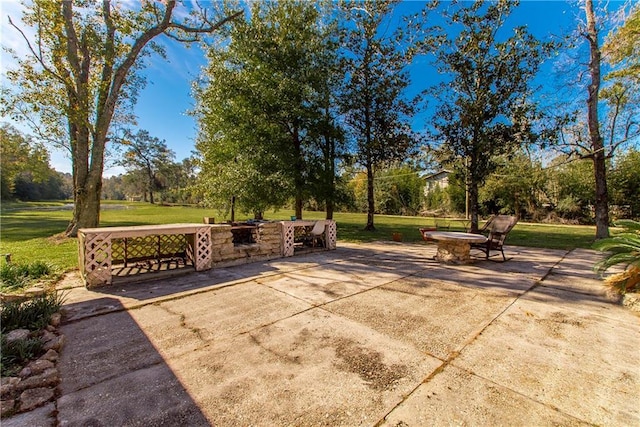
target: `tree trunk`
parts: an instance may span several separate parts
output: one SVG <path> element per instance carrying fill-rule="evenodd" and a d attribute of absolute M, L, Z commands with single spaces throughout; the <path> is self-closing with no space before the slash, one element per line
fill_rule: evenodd
<path fill-rule="evenodd" d="M 325 181 L 323 188 L 325 203 L 326 219 L 332 220 L 335 207 L 336 190 L 335 177 L 335 158 L 336 144 L 335 139 L 329 134 L 329 124 L 331 120 L 328 109 L 326 109 L 325 114 L 327 126 L 325 128 L 325 133 L 324 138 L 325 142 L 324 147 L 324 159 L 325 167 L 323 173 L 323 178 Z"/>
<path fill-rule="evenodd" d="M 301 220 L 302 218 L 303 197 L 305 181 L 303 177 L 304 167 L 304 160 L 301 145 L 302 143 L 300 139 L 298 127 L 294 127 L 293 137 L 293 141 L 295 152 L 295 174 L 294 178 L 295 190 L 295 215 L 297 219 Z"/>
<path fill-rule="evenodd" d="M 327 199 L 326 202 L 326 218 L 327 220 L 331 220 L 333 219 L 334 209 L 335 209 L 334 205 L 334 201 L 331 199 Z"/>
<path fill-rule="evenodd" d="M 479 229 L 478 222 L 478 183 L 471 180 L 468 187 L 469 206 L 471 223 L 470 228 L 470 233 L 478 233 Z"/>
<path fill-rule="evenodd" d="M 92 58 L 88 39 L 84 34 L 78 35 L 74 21 L 77 17 L 73 10 L 75 2 L 67 1 L 60 2 L 64 26 L 65 55 L 57 57 L 54 61 L 56 69 L 59 73 L 58 79 L 64 82 L 67 93 L 67 105 L 74 184 L 74 213 L 66 232 L 67 236 L 76 237 L 78 228 L 95 227 L 99 226 L 100 202 L 106 140 L 116 107 L 122 96 L 121 90 L 130 75 L 130 70 L 134 67 L 139 55 L 151 40 L 163 33 L 174 24 L 171 20 L 176 4 L 176 0 L 168 0 L 161 20 L 147 29 L 134 40 L 130 41 L 130 50 L 120 61 L 115 50 L 116 29 L 111 11 L 111 2 L 104 0 L 102 4 L 102 13 L 105 21 L 106 31 L 103 50 L 98 58 Z M 227 22 L 244 13 L 240 10 L 214 24 L 192 28 L 187 25 L 183 26 L 185 30 L 194 33 L 211 33 Z M 95 74 L 100 88 L 95 94 L 90 90 L 91 68 L 93 64 L 102 64 L 102 70 Z M 97 103 L 93 121 L 88 117 L 90 110 L 89 105 Z"/>
<path fill-rule="evenodd" d="M 374 177 L 373 166 L 371 163 L 370 159 L 369 159 L 366 166 L 367 174 L 367 199 L 368 203 L 367 216 L 367 223 L 364 230 L 369 231 L 375 231 L 374 220 L 375 205 L 374 192 Z"/>
<path fill-rule="evenodd" d="M 235 205 L 236 199 L 235 195 L 231 197 L 231 221 L 232 223 L 235 222 Z"/>
<path fill-rule="evenodd" d="M 102 184 L 102 171 L 92 171 L 88 174 L 84 174 L 85 178 L 83 182 L 76 181 L 74 196 L 74 207 L 73 216 L 65 232 L 68 237 L 76 237 L 79 228 L 94 228 L 99 226 L 100 203 L 100 199 Z"/>
<path fill-rule="evenodd" d="M 590 49 L 590 56 L 589 69 L 591 76 L 591 81 L 588 88 L 589 96 L 587 101 L 588 111 L 588 123 L 590 143 L 592 148 L 592 155 L 595 179 L 595 205 L 596 239 L 609 237 L 609 231 L 608 194 L 606 174 L 606 156 L 603 138 L 600 133 L 598 110 L 598 102 L 601 77 L 601 54 L 598 42 L 598 33 L 596 25 L 592 0 L 586 0 L 585 7 L 587 22 L 587 37 Z"/>

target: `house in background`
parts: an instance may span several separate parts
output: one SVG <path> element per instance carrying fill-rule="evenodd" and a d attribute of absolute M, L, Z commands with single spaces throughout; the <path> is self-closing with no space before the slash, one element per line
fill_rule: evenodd
<path fill-rule="evenodd" d="M 432 174 L 423 176 L 424 181 L 425 179 L 424 195 L 426 196 L 437 188 L 443 190 L 447 188 L 449 184 L 449 175 L 453 172 L 449 170 L 443 169 L 439 171 Z"/>

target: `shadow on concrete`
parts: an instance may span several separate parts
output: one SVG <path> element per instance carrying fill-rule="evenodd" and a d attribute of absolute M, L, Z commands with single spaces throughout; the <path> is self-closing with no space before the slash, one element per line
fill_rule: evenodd
<path fill-rule="evenodd" d="M 253 280 L 267 284 L 281 275 L 289 288 L 312 284 L 326 295 L 315 296 L 312 303 L 317 304 L 335 297 L 342 296 L 377 286 L 392 280 L 399 280 L 410 276 L 470 287 L 521 294 L 533 288 L 552 272 L 557 273 L 579 271 L 584 271 L 585 265 L 593 261 L 592 250 L 581 253 L 568 253 L 562 250 L 552 251 L 518 247 L 511 247 L 507 249 L 514 258 L 506 262 L 496 262 L 476 259 L 469 265 L 442 264 L 434 260 L 436 245 L 379 243 L 364 245 L 349 244 L 333 250 L 213 269 L 207 271 L 147 281 L 111 285 L 90 290 L 75 289 L 75 297 L 70 300 L 79 301 L 70 308 L 70 319 L 75 320 L 86 317 L 144 305 L 169 298 L 183 297 Z M 339 281 L 345 286 L 334 296 Z M 294 273 L 297 277 L 287 279 L 288 273 Z M 593 299 L 585 294 L 584 299 Z M 118 305 L 111 304 L 112 298 Z"/>
<path fill-rule="evenodd" d="M 127 311 L 119 311 L 62 325 L 61 331 L 67 338 L 58 366 L 62 380 L 60 387 L 61 395 L 57 402 L 58 425 L 73 426 L 102 425 L 175 425 L 206 426 L 210 425 L 198 406 L 147 337 Z M 118 306 L 120 302 L 112 298 L 103 298 L 102 305 Z"/>

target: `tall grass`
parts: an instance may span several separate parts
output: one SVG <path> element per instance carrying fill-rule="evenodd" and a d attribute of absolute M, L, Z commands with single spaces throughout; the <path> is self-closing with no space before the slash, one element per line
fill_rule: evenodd
<path fill-rule="evenodd" d="M 10 291 L 27 286 L 34 281 L 51 274 L 52 270 L 48 263 L 39 260 L 29 263 L 4 263 L 0 268 L 0 291 Z"/>

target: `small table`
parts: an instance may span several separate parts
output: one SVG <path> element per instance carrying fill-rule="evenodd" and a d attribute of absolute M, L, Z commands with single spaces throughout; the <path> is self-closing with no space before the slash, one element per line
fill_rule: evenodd
<path fill-rule="evenodd" d="M 448 262 L 464 264 L 470 262 L 470 247 L 471 243 L 484 243 L 488 240 L 485 236 L 471 233 L 451 232 L 441 232 L 436 231 L 424 233 L 425 236 L 431 239 L 436 240 L 438 245 L 435 260 L 442 262 Z"/>

